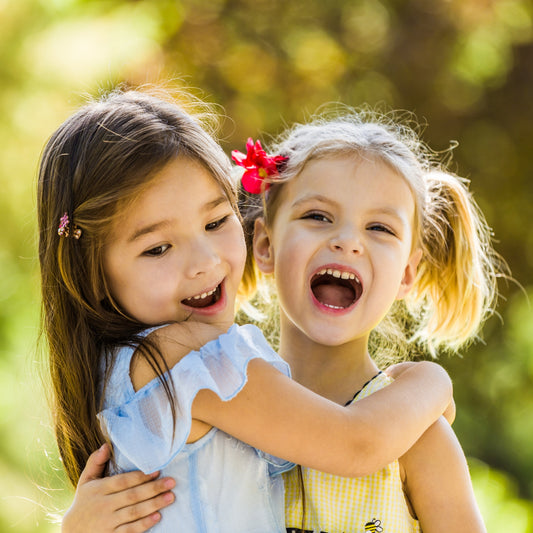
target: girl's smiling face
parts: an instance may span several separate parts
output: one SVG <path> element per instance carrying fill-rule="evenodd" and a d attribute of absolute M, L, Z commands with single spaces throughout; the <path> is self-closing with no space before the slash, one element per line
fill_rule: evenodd
<path fill-rule="evenodd" d="M 180 156 L 170 162 L 157 173 L 143 192 L 116 219 L 106 240 L 104 252 L 104 267 L 107 283 L 111 294 L 123 312 L 142 323 L 153 325 L 184 320 L 188 318 L 206 322 L 228 325 L 233 322 L 235 299 L 242 275 L 246 253 L 242 226 L 224 192 L 211 175 L 199 162 Z"/>
<path fill-rule="evenodd" d="M 334 156 L 310 161 L 298 176 L 284 185 L 279 198 L 280 203 L 271 228 L 266 228 L 261 220 L 257 225 L 254 251 L 260 269 L 275 276 L 281 311 L 282 328 L 300 331 L 315 342 L 326 345 L 339 345 L 358 338 L 366 341 L 370 332 L 384 317 L 395 300 L 406 295 L 412 286 L 421 252 L 413 249 L 415 209 L 413 194 L 404 178 L 382 162 L 351 156 Z"/>

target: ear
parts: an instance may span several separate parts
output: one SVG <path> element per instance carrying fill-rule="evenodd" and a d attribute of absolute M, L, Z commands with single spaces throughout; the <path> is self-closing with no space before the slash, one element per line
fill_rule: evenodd
<path fill-rule="evenodd" d="M 396 299 L 400 300 L 404 298 L 411 290 L 414 284 L 416 278 L 417 268 L 422 256 L 422 249 L 416 249 L 411 255 L 405 268 L 403 276 L 398 293 Z"/>
<path fill-rule="evenodd" d="M 271 274 L 274 270 L 274 253 L 268 229 L 263 218 L 260 217 L 255 220 L 254 227 L 253 250 L 255 261 L 260 271 L 265 274 Z"/>

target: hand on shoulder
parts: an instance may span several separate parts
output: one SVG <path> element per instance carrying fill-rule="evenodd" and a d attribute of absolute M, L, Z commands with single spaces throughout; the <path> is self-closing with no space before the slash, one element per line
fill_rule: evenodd
<path fill-rule="evenodd" d="M 388 376 L 396 380 L 408 373 L 417 376 L 417 379 L 427 379 L 434 380 L 435 385 L 440 384 L 445 386 L 449 383 L 450 391 L 449 402 L 442 414 L 449 424 L 453 424 L 456 413 L 456 407 L 453 395 L 453 389 L 451 380 L 444 368 L 436 363 L 428 361 L 415 362 L 409 361 L 391 365 L 384 371 Z"/>

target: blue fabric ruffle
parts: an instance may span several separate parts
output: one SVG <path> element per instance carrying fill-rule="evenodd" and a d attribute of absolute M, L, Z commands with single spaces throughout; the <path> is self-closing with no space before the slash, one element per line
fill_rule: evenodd
<path fill-rule="evenodd" d="M 176 422 L 174 427 L 170 404 L 160 380 L 154 379 L 121 404 L 105 409 L 98 415 L 102 428 L 108 435 L 114 447 L 136 467 L 146 473 L 163 469 L 184 447 L 191 428 L 191 407 L 196 394 L 203 389 L 211 390 L 224 401 L 230 400 L 240 392 L 246 383 L 248 362 L 256 358 L 262 358 L 286 375 L 290 375 L 289 367 L 269 345 L 260 330 L 252 325 L 239 326 L 234 324 L 226 333 L 205 345 L 200 350 L 187 353 L 169 372 L 174 386 Z M 129 380 L 129 374 L 122 379 Z"/>

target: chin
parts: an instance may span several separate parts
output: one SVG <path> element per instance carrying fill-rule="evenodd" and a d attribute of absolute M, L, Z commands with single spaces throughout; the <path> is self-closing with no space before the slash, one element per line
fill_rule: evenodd
<path fill-rule="evenodd" d="M 341 346 L 351 341 L 352 338 L 347 337 L 345 333 L 341 332 L 337 333 L 329 331 L 322 331 L 319 333 L 315 332 L 307 335 L 310 340 L 319 345 L 326 347 L 336 347 Z"/>

